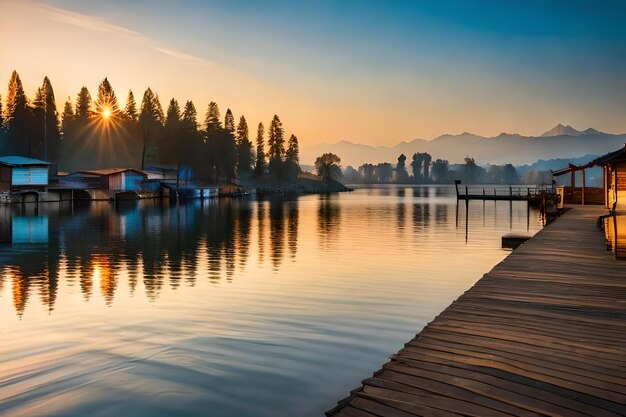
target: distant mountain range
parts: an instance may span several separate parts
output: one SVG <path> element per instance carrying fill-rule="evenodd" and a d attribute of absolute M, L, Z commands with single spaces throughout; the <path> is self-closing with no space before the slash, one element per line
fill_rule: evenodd
<path fill-rule="evenodd" d="M 592 128 L 589 128 L 583 131 L 576 130 L 576 129 L 569 125 L 558 124 L 553 128 L 546 132 L 539 137 L 569 136 L 580 136 L 591 135 L 604 134 L 604 133 Z"/>
<path fill-rule="evenodd" d="M 356 168 L 364 163 L 390 162 L 395 164 L 400 154 L 407 155 L 407 166 L 413 154 L 417 152 L 427 152 L 434 158 L 446 159 L 451 163 L 462 163 L 465 157 L 472 157 L 480 164 L 498 164 L 511 163 L 515 165 L 530 164 L 541 159 L 545 160 L 559 158 L 573 158 L 585 155 L 601 155 L 622 147 L 626 142 L 626 134 L 608 134 L 592 128 L 580 131 L 568 125 L 559 124 L 553 128 L 539 136 L 524 136 L 517 134 L 502 133 L 494 137 L 484 137 L 465 132 L 458 135 L 445 134 L 432 140 L 415 139 L 409 142 L 401 142 L 391 147 L 377 147 L 349 142 L 344 140 L 333 144 L 319 144 L 303 148 L 301 152 L 301 161 L 305 164 L 313 163 L 316 157 L 327 152 L 335 153 L 341 158 L 343 167 L 350 165 Z"/>

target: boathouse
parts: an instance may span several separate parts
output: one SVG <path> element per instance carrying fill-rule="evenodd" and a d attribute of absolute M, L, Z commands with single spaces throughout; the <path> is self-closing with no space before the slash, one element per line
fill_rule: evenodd
<path fill-rule="evenodd" d="M 36 159 L 20 156 L 2 156 L 0 159 L 0 191 L 9 192 L 28 190 L 45 191 L 49 183 L 49 168 L 52 163 Z"/>
<path fill-rule="evenodd" d="M 563 202 L 567 204 L 596 204 L 601 205 L 605 204 L 605 195 L 604 188 L 598 187 L 588 187 L 586 183 L 586 171 L 596 166 L 593 161 L 583 165 L 578 165 L 569 163 L 568 167 L 555 171 L 551 171 L 552 175 L 555 179 L 562 176 L 570 175 L 570 182 L 569 186 L 563 186 Z M 581 187 L 576 187 L 576 179 L 577 173 L 580 173 L 581 181 Z"/>
<path fill-rule="evenodd" d="M 80 173 L 89 177 L 97 177 L 99 180 L 100 188 L 112 191 L 138 191 L 141 187 L 142 182 L 148 179 L 147 174 L 143 171 L 131 168 L 113 168 L 109 169 L 87 170 L 80 171 Z"/>
<path fill-rule="evenodd" d="M 604 178 L 604 194 L 605 206 L 610 209 L 619 205 L 623 206 L 626 201 L 626 143 L 623 148 L 607 154 L 596 159 L 589 163 L 593 166 L 603 166 Z"/>

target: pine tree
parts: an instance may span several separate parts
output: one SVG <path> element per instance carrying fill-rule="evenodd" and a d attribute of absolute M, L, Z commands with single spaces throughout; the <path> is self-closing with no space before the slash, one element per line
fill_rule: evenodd
<path fill-rule="evenodd" d="M 223 178 L 229 182 L 234 176 L 236 172 L 237 154 L 233 133 L 221 127 L 219 108 L 215 102 L 211 102 L 208 107 L 205 119 L 205 143 L 206 145 L 204 155 L 205 164 L 208 168 L 206 174 L 209 178 L 213 177 L 217 183 Z"/>
<path fill-rule="evenodd" d="M 161 105 L 158 93 L 155 93 L 153 98 L 154 102 L 154 107 L 156 110 L 156 115 L 158 122 L 162 125 L 163 125 L 165 121 L 165 117 L 162 105 Z"/>
<path fill-rule="evenodd" d="M 137 110 L 136 103 L 132 90 L 129 90 L 128 96 L 126 102 L 124 114 L 126 120 L 132 123 L 137 123 L 138 119 L 138 114 Z"/>
<path fill-rule="evenodd" d="M 288 148 L 285 155 L 285 160 L 291 162 L 295 162 L 293 163 L 299 164 L 299 149 L 298 140 L 296 136 L 292 134 L 289 139 L 288 144 Z"/>
<path fill-rule="evenodd" d="M 179 104 L 173 97 L 170 101 L 167 112 L 165 123 L 165 128 L 169 128 L 171 129 L 176 128 L 180 121 L 181 114 Z"/>
<path fill-rule="evenodd" d="M 83 86 L 80 91 L 76 100 L 75 115 L 76 119 L 80 119 L 85 120 L 91 117 L 92 113 L 92 101 L 91 96 L 87 88 Z"/>
<path fill-rule="evenodd" d="M 58 162 L 59 160 L 61 143 L 60 142 L 61 139 L 59 123 L 59 119 L 53 87 L 48 77 L 46 76 L 43 81 L 41 89 L 44 95 L 45 128 L 44 137 L 44 151 L 43 155 L 44 159 L 54 162 Z"/>
<path fill-rule="evenodd" d="M 207 111 L 205 119 L 205 126 L 206 130 L 216 130 L 221 128 L 220 116 L 220 112 L 218 106 L 215 102 L 210 102 Z"/>
<path fill-rule="evenodd" d="M 159 145 L 160 161 L 167 164 L 175 164 L 179 162 L 179 156 L 181 152 L 180 146 L 181 126 L 181 117 L 180 108 L 177 101 L 172 97 L 169 104 L 164 126 L 164 130 L 161 141 Z"/>
<path fill-rule="evenodd" d="M 45 95 L 43 90 L 40 86 L 36 92 L 35 97 L 32 102 L 31 117 L 29 122 L 30 130 L 29 128 L 30 156 L 40 159 L 44 159 L 45 136 Z"/>
<path fill-rule="evenodd" d="M 238 123 L 237 129 L 236 142 L 239 144 L 244 142 L 245 141 L 249 141 L 249 131 L 248 127 L 247 122 L 243 114 L 240 118 L 239 125 Z"/>
<path fill-rule="evenodd" d="M 63 165 L 66 169 L 73 170 L 85 167 L 85 161 L 91 162 L 90 158 L 94 158 L 92 144 L 96 141 L 92 141 L 93 127 L 90 123 L 93 115 L 92 103 L 92 99 L 88 89 L 83 86 L 78 93 L 75 103 L 73 120 L 69 123 L 64 125 L 63 148 Z M 94 168 L 90 162 L 90 168 Z"/>
<path fill-rule="evenodd" d="M 159 123 L 159 111 L 156 104 L 156 98 L 154 94 L 149 87 L 144 93 L 140 109 L 139 119 L 138 117 L 139 122 L 146 122 Z"/>
<path fill-rule="evenodd" d="M 142 100 L 138 123 L 140 134 L 143 146 L 142 159 L 142 168 L 147 164 L 158 162 L 158 151 L 157 144 L 160 142 L 163 128 L 161 123 L 162 115 L 162 109 L 159 109 L 160 103 L 155 95 L 149 87 L 145 92 Z"/>
<path fill-rule="evenodd" d="M 7 131 L 8 130 L 15 116 L 16 111 L 26 108 L 27 102 L 21 81 L 16 71 L 13 71 L 9 82 L 6 102 L 6 106 L 3 119 L 4 127 Z"/>
<path fill-rule="evenodd" d="M 106 77 L 100 84 L 98 88 L 97 98 L 94 103 L 95 112 L 106 119 L 110 118 L 115 119 L 119 117 L 121 113 L 117 99 L 110 83 Z"/>
<path fill-rule="evenodd" d="M 202 155 L 202 149 L 205 145 L 202 141 L 198 131 L 197 112 L 195 107 L 192 101 L 187 101 L 181 117 L 181 151 L 179 155 L 179 172 L 182 166 L 185 180 L 189 179 L 190 174 L 189 167 L 201 173 Z"/>
<path fill-rule="evenodd" d="M 288 148 L 285 154 L 285 173 L 286 177 L 292 180 L 296 179 L 300 170 L 299 161 L 299 149 L 298 140 L 296 136 L 292 134 L 289 139 L 288 144 Z"/>
<path fill-rule="evenodd" d="M 68 134 L 71 130 L 71 126 L 74 120 L 74 113 L 71 101 L 68 96 L 68 100 L 65 102 L 64 109 L 62 116 L 62 121 L 61 123 L 63 139 L 65 140 L 68 136 Z"/>
<path fill-rule="evenodd" d="M 255 167 L 254 169 L 255 175 L 260 176 L 264 174 L 266 166 L 264 146 L 264 127 L 262 123 L 259 123 L 257 130 L 256 145 L 256 154 Z"/>
<path fill-rule="evenodd" d="M 284 141 L 284 130 L 281 122 L 278 116 L 275 114 L 270 124 L 268 141 L 269 167 L 270 173 L 281 176 L 281 172 L 285 154 Z"/>
<path fill-rule="evenodd" d="M 33 108 L 39 109 L 43 109 L 45 105 L 45 96 L 43 91 L 41 87 L 38 87 L 36 93 L 35 92 L 35 97 L 32 102 Z"/>
<path fill-rule="evenodd" d="M 4 128 L 4 124 L 3 122 L 4 118 L 2 101 L 2 97 L 0 94 L 0 133 Z M 0 143 L 0 147 L 1 149 L 1 145 Z"/>
<path fill-rule="evenodd" d="M 187 101 L 182 115 L 182 119 L 185 124 L 187 129 L 190 130 L 192 129 L 197 131 L 197 125 L 198 127 L 197 118 L 197 112 L 195 107 L 192 101 Z"/>
<path fill-rule="evenodd" d="M 30 116 L 26 98 L 20 78 L 16 71 L 13 71 L 8 87 L 6 106 L 4 110 L 4 127 L 8 140 L 10 152 L 25 156 L 30 155 L 31 148 L 28 135 L 28 125 Z"/>
<path fill-rule="evenodd" d="M 237 145 L 237 167 L 239 175 L 249 173 L 252 169 L 253 162 L 252 145 L 251 141 L 249 139 L 249 129 L 245 118 L 242 114 L 237 129 L 236 143 Z"/>
<path fill-rule="evenodd" d="M 64 105 L 64 109 L 61 118 L 61 143 L 60 160 L 66 163 L 73 158 L 76 145 L 75 127 L 76 121 L 73 106 L 69 96 Z"/>
<path fill-rule="evenodd" d="M 224 128 L 229 132 L 234 135 L 235 129 L 235 124 L 234 117 L 232 112 L 229 107 L 226 112 L 225 117 Z"/>

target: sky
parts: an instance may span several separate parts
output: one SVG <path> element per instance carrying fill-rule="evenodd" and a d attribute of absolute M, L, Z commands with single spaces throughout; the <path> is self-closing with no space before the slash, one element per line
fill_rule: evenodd
<path fill-rule="evenodd" d="M 507 1 L 427 0 L 374 2 L 365 0 L 305 1 L 168 1 L 0 0 L 0 93 L 4 97 L 11 72 L 17 69 L 30 99 L 47 74 L 55 90 L 59 111 L 68 97 L 73 101 L 83 84 L 95 95 L 99 82 L 107 76 L 122 104 L 131 88 L 138 102 L 147 86 L 158 93 L 164 108 L 173 96 L 181 103 L 193 99 L 202 122 L 209 101 L 217 102 L 223 114 L 230 107 L 237 119 L 243 114 L 252 127 L 261 121 L 267 126 L 275 113 L 280 116 L 287 134 L 296 133 L 302 146 L 346 140 L 363 144 L 388 146 L 418 138 L 431 139 L 442 134 L 468 132 L 493 137 L 502 132 L 538 135 L 561 122 L 582 130 L 589 127 L 612 133 L 626 133 L 626 16 L 626 1 Z"/>

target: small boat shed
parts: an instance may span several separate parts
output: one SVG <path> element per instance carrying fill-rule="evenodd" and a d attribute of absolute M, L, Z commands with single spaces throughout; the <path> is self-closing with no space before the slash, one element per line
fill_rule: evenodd
<path fill-rule="evenodd" d="M 29 190 L 45 191 L 49 184 L 49 168 L 52 163 L 36 159 L 20 156 L 0 156 L 0 191 L 7 192 L 11 192 Z"/>
<path fill-rule="evenodd" d="M 97 176 L 100 180 L 100 188 L 115 191 L 138 191 L 141 187 L 143 181 L 147 180 L 148 176 L 144 171 L 131 168 L 112 168 L 110 169 L 86 170 L 80 171 L 81 174 L 89 176 Z"/>
<path fill-rule="evenodd" d="M 603 167 L 604 177 L 605 207 L 612 209 L 618 205 L 626 202 L 626 143 L 623 148 L 607 154 L 596 159 L 590 162 L 590 165 Z"/>

